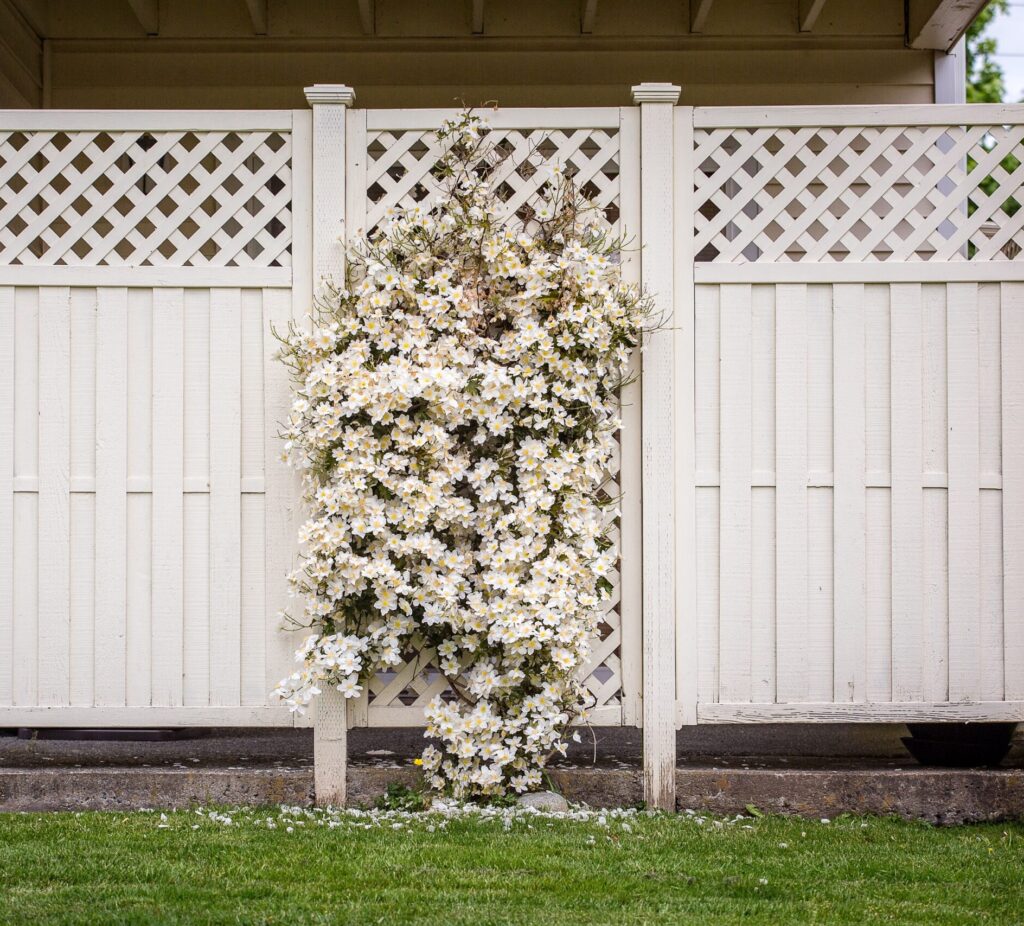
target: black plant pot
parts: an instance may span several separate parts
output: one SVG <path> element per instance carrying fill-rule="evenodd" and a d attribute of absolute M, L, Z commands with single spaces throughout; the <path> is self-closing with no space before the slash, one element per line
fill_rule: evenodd
<path fill-rule="evenodd" d="M 903 738 L 903 743 L 911 754 L 921 765 L 960 768 L 998 766 L 1010 750 L 1012 736 L 1016 727 L 1016 723 L 912 723 L 907 725 L 912 736 Z"/>

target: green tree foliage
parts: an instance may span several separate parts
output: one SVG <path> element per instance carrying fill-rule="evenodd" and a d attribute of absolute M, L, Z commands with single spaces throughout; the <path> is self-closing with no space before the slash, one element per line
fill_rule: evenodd
<path fill-rule="evenodd" d="M 966 36 L 966 73 L 967 77 L 966 98 L 969 103 L 998 103 L 1003 101 L 1006 91 L 1003 69 L 994 58 L 998 47 L 996 37 L 989 34 L 989 28 L 998 17 L 1008 12 L 1009 0 L 991 0 L 968 29 Z M 994 177 L 988 176 L 980 184 L 981 190 L 989 196 L 998 195 L 999 184 Z M 1010 155 L 1001 162 L 1002 169 L 1010 176 L 1021 167 L 1020 159 Z M 1014 197 L 1007 197 L 1000 207 L 1009 215 L 1014 215 L 1021 206 Z M 968 158 L 968 169 L 973 170 L 975 166 L 974 159 Z M 978 207 L 972 200 L 968 205 L 971 213 Z"/>
<path fill-rule="evenodd" d="M 967 30 L 966 41 L 967 103 L 1002 103 L 1006 90 L 1003 70 L 993 57 L 997 50 L 997 39 L 988 33 L 989 27 L 996 18 L 1008 12 L 1009 0 L 991 0 Z"/>

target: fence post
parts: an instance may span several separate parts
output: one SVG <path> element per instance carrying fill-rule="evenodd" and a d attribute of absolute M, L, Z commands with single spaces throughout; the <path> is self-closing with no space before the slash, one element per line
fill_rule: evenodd
<path fill-rule="evenodd" d="M 673 178 L 674 150 L 674 108 L 681 90 L 677 85 L 646 82 L 632 88 L 633 102 L 640 104 L 641 184 L 641 280 L 655 301 L 662 327 L 651 336 L 642 358 L 643 538 L 643 683 L 644 799 L 650 807 L 675 810 L 675 635 L 676 631 L 675 482 L 676 470 L 675 423 L 674 213 Z"/>
<path fill-rule="evenodd" d="M 314 291 L 321 287 L 325 279 L 332 278 L 340 283 L 344 281 L 345 259 L 344 235 L 346 160 L 345 128 L 347 108 L 355 101 L 355 91 L 346 85 L 318 85 L 305 88 L 305 96 L 313 110 L 312 167 L 312 259 Z M 314 777 L 315 801 L 319 806 L 344 806 L 346 798 L 348 708 L 346 701 L 334 687 L 326 687 L 318 700 L 314 731 Z"/>

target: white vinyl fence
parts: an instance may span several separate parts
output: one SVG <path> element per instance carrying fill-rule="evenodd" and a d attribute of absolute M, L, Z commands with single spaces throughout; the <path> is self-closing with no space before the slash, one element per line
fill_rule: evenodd
<path fill-rule="evenodd" d="M 651 289 L 667 319 L 642 356 L 643 381 L 623 391 L 624 428 L 613 488 L 623 491 L 618 582 L 587 677 L 601 724 L 644 725 L 648 798 L 670 802 L 675 730 L 680 723 L 809 720 L 1024 719 L 1024 235 L 1023 107 L 684 108 L 670 85 L 641 85 L 630 108 L 495 111 L 487 116 L 505 157 L 497 184 L 512 214 L 540 183 L 539 164 L 563 162 L 634 245 L 622 253 L 624 274 Z M 300 514 L 294 479 L 279 463 L 276 432 L 289 398 L 269 327 L 305 315 L 320 276 L 343 269 L 342 237 L 375 225 L 388 206 L 429 199 L 434 190 L 432 132 L 449 112 L 352 109 L 348 88 L 312 88 L 313 112 L 4 112 L 0 125 L 0 725 L 283 725 L 294 721 L 267 693 L 288 667 L 296 639 L 277 631 Z M 347 723 L 414 726 L 443 683 L 425 653 L 375 680 Z"/>
<path fill-rule="evenodd" d="M 287 406 L 286 387 L 269 328 L 286 324 L 293 314 L 292 272 L 309 261 L 309 112 L 97 113 L 5 113 L 0 127 L 0 453 L 0 725 L 153 725 L 288 724 L 291 716 L 266 698 L 294 648 L 274 628 L 294 547 L 295 485 L 278 461 L 277 425 Z M 298 314 L 306 312 L 309 285 L 307 269 L 294 290 Z"/>
<path fill-rule="evenodd" d="M 1024 183 L 1021 107 L 852 108 L 678 111 L 677 118 L 693 120 L 693 161 L 684 167 L 695 188 L 693 339 L 694 374 L 695 608 L 678 616 L 685 640 L 696 640 L 695 676 L 679 678 L 700 721 L 972 719 L 1024 719 L 1024 486 L 1020 461 L 1024 448 L 1024 276 L 1019 256 L 1024 210 L 1009 215 Z"/>

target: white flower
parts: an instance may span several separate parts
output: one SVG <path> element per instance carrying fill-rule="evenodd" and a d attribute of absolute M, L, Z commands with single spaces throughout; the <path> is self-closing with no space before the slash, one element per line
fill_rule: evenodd
<path fill-rule="evenodd" d="M 346 698 L 354 698 L 359 696 L 362 690 L 361 686 L 357 682 L 357 677 L 354 675 L 349 675 L 340 682 L 337 687 L 338 691 Z"/>

